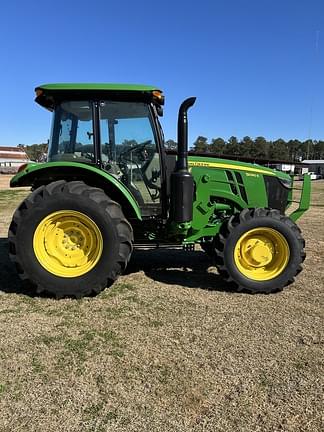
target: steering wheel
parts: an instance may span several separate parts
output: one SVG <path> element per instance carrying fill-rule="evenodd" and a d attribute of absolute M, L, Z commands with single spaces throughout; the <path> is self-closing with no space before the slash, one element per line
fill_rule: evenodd
<path fill-rule="evenodd" d="M 127 162 L 133 162 L 130 158 L 130 154 L 134 152 L 139 153 L 141 162 L 145 162 L 147 160 L 148 156 L 144 151 L 146 152 L 145 147 L 150 144 L 151 144 L 151 140 L 149 140 L 131 147 L 123 151 L 118 157 L 118 164 L 123 174 L 123 181 L 127 183 L 128 174 L 129 170 L 127 164 Z M 138 168 L 140 168 L 139 165 Z"/>
<path fill-rule="evenodd" d="M 148 145 L 152 143 L 152 141 L 150 140 L 144 142 L 131 147 L 122 152 L 119 156 L 119 161 L 121 161 L 123 159 L 128 160 L 127 156 L 125 159 L 125 155 L 126 157 L 127 155 L 132 153 L 133 152 L 138 153 L 142 162 L 146 161 L 148 159 L 148 155 L 145 148 Z"/>

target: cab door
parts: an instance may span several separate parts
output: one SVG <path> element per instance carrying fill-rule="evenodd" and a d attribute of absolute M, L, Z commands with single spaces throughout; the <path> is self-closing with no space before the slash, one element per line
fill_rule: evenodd
<path fill-rule="evenodd" d="M 101 158 L 103 168 L 123 182 L 134 196 L 142 210 L 143 216 L 161 214 L 161 161 L 157 138 L 150 108 L 148 104 L 139 102 L 109 101 L 101 101 L 99 105 Z"/>

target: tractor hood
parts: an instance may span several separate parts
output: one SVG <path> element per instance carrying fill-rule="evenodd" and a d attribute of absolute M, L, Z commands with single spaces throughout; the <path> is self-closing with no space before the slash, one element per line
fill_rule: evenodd
<path fill-rule="evenodd" d="M 287 174 L 261 165 L 255 164 L 232 160 L 222 159 L 210 157 L 190 156 L 188 163 L 189 167 L 202 167 L 226 170 L 233 170 L 232 169 L 249 173 L 259 174 L 271 176 L 276 176 L 281 179 L 285 179 L 289 180 L 290 176 Z"/>

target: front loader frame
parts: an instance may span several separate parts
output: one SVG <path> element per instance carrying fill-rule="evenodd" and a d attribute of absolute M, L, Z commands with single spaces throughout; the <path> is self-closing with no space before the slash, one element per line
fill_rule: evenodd
<path fill-rule="evenodd" d="M 308 210 L 310 206 L 311 188 L 311 179 L 309 175 L 307 174 L 306 173 L 303 177 L 303 186 L 302 186 L 300 199 L 297 201 L 291 200 L 291 203 L 298 203 L 298 208 L 295 210 L 289 215 L 290 219 L 291 219 L 295 222 Z M 293 191 L 296 190 L 300 190 L 300 188 L 297 188 L 293 187 Z"/>

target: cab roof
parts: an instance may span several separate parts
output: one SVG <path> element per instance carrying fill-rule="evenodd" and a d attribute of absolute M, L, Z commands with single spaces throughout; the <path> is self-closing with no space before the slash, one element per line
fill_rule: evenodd
<path fill-rule="evenodd" d="M 80 91 L 82 90 L 89 91 L 93 90 L 98 91 L 127 91 L 150 92 L 155 90 L 159 90 L 159 88 L 151 85 L 131 84 L 109 83 L 55 83 L 51 84 L 44 84 L 36 87 L 35 91 L 38 89 L 53 91 L 60 91 L 64 90 L 69 91 Z"/>
<path fill-rule="evenodd" d="M 64 100 L 80 99 L 84 98 L 95 99 L 108 98 L 114 100 L 141 101 L 152 102 L 162 106 L 164 102 L 164 97 L 158 87 L 149 85 L 135 84 L 105 83 L 54 83 L 50 84 L 43 84 L 35 87 L 36 97 L 35 101 L 44 107 L 50 110 L 54 109 L 56 104 Z"/>

